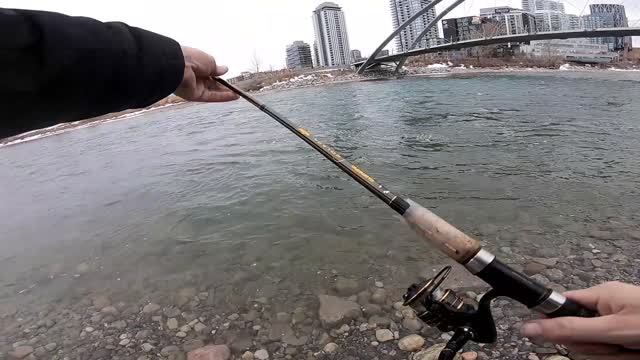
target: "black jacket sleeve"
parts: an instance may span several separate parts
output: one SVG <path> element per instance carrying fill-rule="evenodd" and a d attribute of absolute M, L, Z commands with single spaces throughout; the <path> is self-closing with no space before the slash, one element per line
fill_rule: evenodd
<path fill-rule="evenodd" d="M 184 60 L 180 45 L 172 39 L 121 23 L 103 23 L 86 17 L 71 17 L 56 13 L 25 10 L 0 9 L 0 138 L 6 137 L 64 122 L 70 122 L 126 109 L 146 107 L 172 93 L 178 86 L 183 78 Z"/>

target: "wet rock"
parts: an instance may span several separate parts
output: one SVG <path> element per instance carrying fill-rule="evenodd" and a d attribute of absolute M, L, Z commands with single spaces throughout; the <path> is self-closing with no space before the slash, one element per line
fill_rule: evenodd
<path fill-rule="evenodd" d="M 148 330 L 144 329 L 146 330 L 141 330 L 136 333 L 134 337 L 138 340 L 143 340 L 147 339 L 152 332 L 149 330 Z"/>
<path fill-rule="evenodd" d="M 291 346 L 301 346 L 307 343 L 308 339 L 308 336 L 304 336 L 296 337 L 294 332 L 292 330 L 288 330 L 282 337 L 282 342 Z"/>
<path fill-rule="evenodd" d="M 180 328 L 179 330 L 183 332 L 188 333 L 191 329 L 191 327 L 187 324 L 186 324 L 181 327 Z"/>
<path fill-rule="evenodd" d="M 254 360 L 254 356 L 252 352 L 248 351 L 247 351 L 243 353 L 241 357 L 241 360 Z"/>
<path fill-rule="evenodd" d="M 590 230 L 588 234 L 590 237 L 598 239 L 607 240 L 614 239 L 614 237 L 612 233 L 608 231 L 596 230 Z"/>
<path fill-rule="evenodd" d="M 542 248 L 538 248 L 536 251 L 536 255 L 541 258 L 552 258 L 557 256 L 557 249 L 544 247 Z"/>
<path fill-rule="evenodd" d="M 330 354 L 335 353 L 338 349 L 338 345 L 334 343 L 329 343 L 325 345 L 323 349 L 324 352 Z"/>
<path fill-rule="evenodd" d="M 180 311 L 178 308 L 172 306 L 170 307 L 166 307 L 163 309 L 163 313 L 166 317 L 171 318 L 179 316 L 181 312 Z"/>
<path fill-rule="evenodd" d="M 366 291 L 362 291 L 357 294 L 357 301 L 359 304 L 364 306 L 370 302 L 371 294 L 370 292 Z"/>
<path fill-rule="evenodd" d="M 197 290 L 194 288 L 182 288 L 184 289 L 180 289 L 176 295 L 175 300 L 175 304 L 179 307 L 181 307 L 185 305 L 194 298 L 197 294 Z"/>
<path fill-rule="evenodd" d="M 534 262 L 526 265 L 524 269 L 524 273 L 531 276 L 532 275 L 538 274 L 542 272 L 546 269 L 545 265 L 538 263 Z"/>
<path fill-rule="evenodd" d="M 151 314 L 156 312 L 160 310 L 161 308 L 161 306 L 157 304 L 153 303 L 149 303 L 143 307 L 142 312 L 146 314 Z"/>
<path fill-rule="evenodd" d="M 405 319 L 401 322 L 403 327 L 411 332 L 417 332 L 421 330 L 423 326 L 422 322 L 415 318 L 413 319 Z"/>
<path fill-rule="evenodd" d="M 165 357 L 173 353 L 179 352 L 180 350 L 177 346 L 173 345 L 172 345 L 162 348 L 160 354 Z"/>
<path fill-rule="evenodd" d="M 325 332 L 320 337 L 318 341 L 318 343 L 322 345 L 326 344 L 333 341 L 332 337 L 329 334 Z"/>
<path fill-rule="evenodd" d="M 226 345 L 210 345 L 201 348 L 190 351 L 187 355 L 187 360 L 227 360 L 231 357 L 231 353 L 229 349 Z"/>
<path fill-rule="evenodd" d="M 81 274 L 85 274 L 89 272 L 90 270 L 90 266 L 86 263 L 82 263 L 76 266 L 76 273 Z"/>
<path fill-rule="evenodd" d="M 187 333 L 182 331 L 178 331 L 176 334 L 177 337 L 181 338 L 185 338 L 187 335 Z"/>
<path fill-rule="evenodd" d="M 414 334 L 404 337 L 398 341 L 398 345 L 399 349 L 405 351 L 413 352 L 421 349 L 425 343 L 425 339 L 419 335 Z"/>
<path fill-rule="evenodd" d="M 265 349 L 260 349 L 254 353 L 254 358 L 258 360 L 265 360 L 269 359 L 269 354 L 267 350 Z"/>
<path fill-rule="evenodd" d="M 385 303 L 386 299 L 386 291 L 383 289 L 378 288 L 373 290 L 371 297 L 371 302 L 377 304 L 383 305 Z"/>
<path fill-rule="evenodd" d="M 54 351 L 57 347 L 57 343 L 53 342 L 49 343 L 44 346 L 47 351 Z"/>
<path fill-rule="evenodd" d="M 351 319 L 357 318 L 361 316 L 361 311 L 359 306 L 357 303 L 339 298 L 334 296 L 326 295 L 318 295 L 320 305 L 318 313 L 319 318 L 325 328 L 331 328 L 341 324 Z"/>
<path fill-rule="evenodd" d="M 124 320 L 120 320 L 113 322 L 108 326 L 110 327 L 118 329 L 122 329 L 126 328 L 127 324 L 128 323 Z"/>
<path fill-rule="evenodd" d="M 381 314 L 382 313 L 382 309 L 381 306 L 374 304 L 367 304 L 363 306 L 363 311 L 366 316 L 377 315 Z"/>
<path fill-rule="evenodd" d="M 92 327 L 85 327 L 84 331 L 87 333 L 91 333 L 96 330 Z"/>
<path fill-rule="evenodd" d="M 148 343 L 144 343 L 141 345 L 141 349 L 145 352 L 149 352 L 153 350 L 156 347 Z"/>
<path fill-rule="evenodd" d="M 388 329 L 377 329 L 375 335 L 377 340 L 382 343 L 385 342 L 390 341 L 394 339 L 394 334 Z"/>
<path fill-rule="evenodd" d="M 185 352 L 188 352 L 204 347 L 204 343 L 202 340 L 198 339 L 192 339 L 184 342 L 182 347 Z"/>
<path fill-rule="evenodd" d="M 333 287 L 340 296 L 347 296 L 355 294 L 360 290 L 360 286 L 356 280 L 346 278 L 342 277 L 338 277 Z"/>
<path fill-rule="evenodd" d="M 601 267 L 603 266 L 603 262 L 597 259 L 593 259 L 592 261 L 591 259 L 591 263 L 592 263 L 594 267 Z"/>
<path fill-rule="evenodd" d="M 419 352 L 414 355 L 413 360 L 438 360 L 440 353 L 444 348 L 446 344 L 436 344 L 425 350 Z M 460 353 L 453 359 L 458 360 L 462 360 Z"/>
<path fill-rule="evenodd" d="M 14 348 L 12 352 L 9 353 L 10 355 L 11 356 L 18 359 L 22 359 L 26 357 L 34 351 L 33 347 L 24 345 L 22 345 Z"/>
<path fill-rule="evenodd" d="M 273 342 L 281 340 L 285 334 L 292 331 L 289 325 L 284 323 L 274 323 L 271 327 L 268 332 L 268 339 Z"/>
<path fill-rule="evenodd" d="M 94 308 L 98 309 L 102 309 L 106 307 L 111 305 L 111 301 L 110 298 L 104 295 L 98 295 L 94 297 L 92 301 Z"/>
<path fill-rule="evenodd" d="M 117 315 L 119 312 L 117 308 L 113 306 L 107 306 L 101 309 L 101 313 L 106 314 L 113 315 Z"/>
<path fill-rule="evenodd" d="M 239 319 L 240 317 L 240 315 L 236 313 L 234 313 L 230 315 L 227 318 L 228 320 L 235 321 Z"/>
<path fill-rule="evenodd" d="M 41 357 L 45 356 L 47 352 L 45 348 L 43 347 L 39 347 L 35 349 L 34 353 L 36 357 Z"/>
<path fill-rule="evenodd" d="M 546 285 L 550 283 L 550 280 L 544 276 L 540 274 L 536 274 L 530 277 L 534 280 L 536 281 L 542 285 Z"/>
<path fill-rule="evenodd" d="M 558 258 L 533 258 L 531 259 L 537 263 L 544 265 L 548 267 L 552 267 L 556 266 L 557 262 L 558 262 Z"/>
<path fill-rule="evenodd" d="M 256 320 L 258 318 L 259 314 L 256 310 L 252 309 L 245 314 L 243 314 L 243 317 L 244 321 L 252 322 Z"/>
<path fill-rule="evenodd" d="M 193 328 L 195 332 L 200 333 L 205 333 L 208 328 L 207 326 L 199 322 L 195 324 Z"/>
<path fill-rule="evenodd" d="M 558 355 L 553 355 L 551 356 L 546 358 L 545 360 L 570 360 L 570 359 L 564 356 Z"/>
<path fill-rule="evenodd" d="M 563 280 L 565 276 L 563 272 L 559 269 L 551 268 L 552 269 L 547 269 L 543 271 L 543 275 L 547 277 L 549 279 L 553 281 L 559 281 Z"/>
<path fill-rule="evenodd" d="M 389 318 L 381 316 L 376 315 L 369 317 L 368 323 L 372 325 L 378 326 L 385 327 L 390 325 L 391 321 Z"/>
<path fill-rule="evenodd" d="M 126 338 L 124 339 L 122 339 L 119 343 L 120 346 L 126 346 L 130 343 L 130 339 Z"/>
<path fill-rule="evenodd" d="M 297 324 L 302 323 L 305 319 L 306 318 L 305 314 L 305 310 L 302 308 L 296 308 L 294 311 L 292 318 L 292 322 L 293 324 Z"/>
<path fill-rule="evenodd" d="M 167 320 L 166 325 L 169 330 L 174 330 L 178 328 L 178 320 L 175 318 L 171 318 Z"/>

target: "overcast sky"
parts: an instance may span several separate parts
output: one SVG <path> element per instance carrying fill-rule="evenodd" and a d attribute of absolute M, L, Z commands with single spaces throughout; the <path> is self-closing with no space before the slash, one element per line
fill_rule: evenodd
<path fill-rule="evenodd" d="M 77 16 L 88 16 L 104 21 L 120 21 L 172 37 L 182 44 L 200 48 L 214 55 L 219 62 L 230 66 L 230 74 L 234 75 L 250 68 L 254 51 L 262 61 L 264 67 L 284 68 L 286 45 L 298 39 L 313 44 L 313 33 L 311 13 L 323 0 L 187 0 L 177 1 L 123 0 L 98 1 L 76 0 L 0 0 L 1 7 L 36 9 L 54 11 Z M 351 49 L 360 49 L 367 56 L 392 30 L 388 0 L 336 0 L 345 13 Z M 640 0 L 564 0 L 568 13 L 580 14 L 590 12 L 584 4 L 597 2 L 621 3 L 625 5 L 631 25 L 640 26 Z M 521 0 L 467 0 L 447 17 L 452 17 L 478 14 L 481 7 L 504 6 L 521 7 Z M 446 8 L 454 0 L 445 0 L 436 10 Z"/>

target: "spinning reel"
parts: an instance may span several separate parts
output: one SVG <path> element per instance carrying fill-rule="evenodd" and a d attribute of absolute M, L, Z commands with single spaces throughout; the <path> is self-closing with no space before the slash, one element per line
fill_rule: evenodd
<path fill-rule="evenodd" d="M 438 360 L 452 360 L 460 349 L 469 341 L 481 343 L 494 343 L 497 337 L 496 327 L 491 312 L 490 305 L 492 300 L 500 295 L 493 289 L 483 295 L 477 305 L 474 300 L 462 297 L 450 289 L 443 290 L 439 288 L 450 273 L 452 267 L 446 266 L 434 277 L 425 281 L 411 285 L 404 297 L 404 305 L 412 308 L 420 319 L 430 326 L 435 327 L 444 332 L 454 331 L 454 334 L 440 354 Z"/>

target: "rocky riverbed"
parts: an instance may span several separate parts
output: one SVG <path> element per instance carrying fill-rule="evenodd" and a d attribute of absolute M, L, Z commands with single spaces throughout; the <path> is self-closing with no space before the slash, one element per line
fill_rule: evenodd
<path fill-rule="evenodd" d="M 74 304 L 68 305 L 51 304 L 36 311 L 20 308 L 2 309 L 0 324 L 0 359 L 210 359 L 406 359 L 421 360 L 434 359 L 438 344 L 444 343 L 452 336 L 424 326 L 412 311 L 401 304 L 402 289 L 376 281 L 369 283 L 334 272 L 331 287 L 320 293 L 292 292 L 249 298 L 232 311 L 221 311 L 216 304 L 217 289 L 186 287 L 166 296 L 134 302 L 123 302 L 105 289 L 104 293 L 87 293 Z M 620 280 L 637 283 L 640 279 L 640 262 L 635 244 L 640 238 L 640 233 L 628 232 L 622 238 L 607 230 L 592 230 L 578 247 L 541 248 L 530 256 L 514 253 L 509 246 L 494 250 L 503 260 L 542 283 L 559 291 L 582 288 L 611 280 Z M 519 335 L 519 327 L 532 316 L 526 308 L 507 299 L 494 300 L 493 312 L 498 328 L 498 342 L 486 345 L 468 344 L 464 359 L 537 359 L 560 360 L 570 356 L 563 347 L 552 344 L 533 344 Z M 453 274 L 456 289 L 467 296 L 475 297 L 487 289 L 471 282 L 458 282 Z M 86 264 L 80 264 L 75 271 L 80 274 L 88 270 Z M 483 232 L 492 233 L 496 230 L 488 225 Z M 456 273 L 464 277 L 464 270 L 456 269 Z"/>

